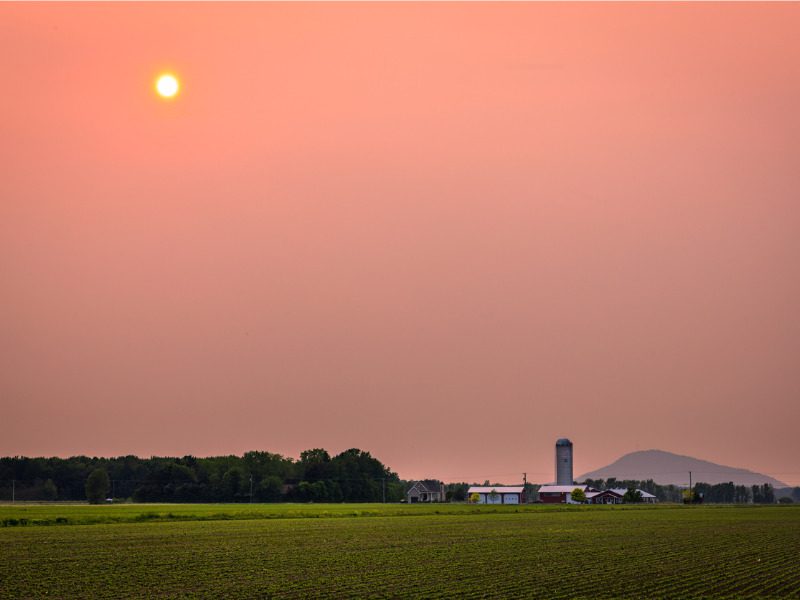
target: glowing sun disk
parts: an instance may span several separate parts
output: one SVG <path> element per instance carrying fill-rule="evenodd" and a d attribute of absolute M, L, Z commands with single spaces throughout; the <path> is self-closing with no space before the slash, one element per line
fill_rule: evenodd
<path fill-rule="evenodd" d="M 179 83 L 176 77 L 170 74 L 164 74 L 159 76 L 156 82 L 156 90 L 159 95 L 165 98 L 171 98 L 177 95 L 179 88 Z"/>

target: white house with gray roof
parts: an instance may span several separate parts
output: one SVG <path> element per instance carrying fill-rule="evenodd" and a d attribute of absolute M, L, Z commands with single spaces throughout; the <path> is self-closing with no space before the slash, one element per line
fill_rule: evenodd
<path fill-rule="evenodd" d="M 640 489 L 637 489 L 641 496 L 643 503 L 655 503 L 659 501 L 656 496 L 645 491 Z M 627 488 L 612 488 L 610 491 L 622 496 L 628 491 Z"/>
<path fill-rule="evenodd" d="M 406 497 L 408 503 L 429 502 L 444 502 L 446 498 L 445 487 L 441 481 L 435 480 L 420 480 L 412 483 L 407 492 Z"/>

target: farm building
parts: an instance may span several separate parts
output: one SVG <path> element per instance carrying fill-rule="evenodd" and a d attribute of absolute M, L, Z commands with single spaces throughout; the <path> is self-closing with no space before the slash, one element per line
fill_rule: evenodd
<path fill-rule="evenodd" d="M 482 504 L 521 504 L 525 502 L 524 486 L 473 486 L 468 489 L 467 498 L 471 499 L 474 493 L 478 495 L 477 503 Z"/>
<path fill-rule="evenodd" d="M 545 503 L 574 503 L 571 498 L 571 493 L 576 489 L 580 489 L 586 494 L 600 491 L 585 485 L 545 485 L 540 487 L 539 492 L 539 501 Z"/>
<path fill-rule="evenodd" d="M 658 502 L 657 497 L 641 489 L 636 490 L 641 494 L 642 502 L 645 503 L 654 503 Z M 627 491 L 627 488 L 614 488 L 610 490 L 610 491 L 623 497 Z"/>
<path fill-rule="evenodd" d="M 623 501 L 623 495 L 618 494 L 615 490 L 605 490 L 603 491 L 594 491 L 586 492 L 587 503 L 592 504 L 621 504 Z"/>
<path fill-rule="evenodd" d="M 423 480 L 414 482 L 407 491 L 406 497 L 408 503 L 427 502 L 444 502 L 446 498 L 445 495 L 445 487 L 443 483 L 437 480 Z"/>
<path fill-rule="evenodd" d="M 575 503 L 571 498 L 572 491 L 577 488 L 584 491 L 586 498 L 586 503 L 591 504 L 620 504 L 624 503 L 624 498 L 627 488 L 618 488 L 600 491 L 585 485 L 574 485 L 572 486 L 542 486 L 539 491 L 540 496 L 540 501 L 546 503 Z M 649 503 L 653 503 L 657 502 L 657 497 L 642 490 L 638 490 L 642 497 L 642 502 Z"/>

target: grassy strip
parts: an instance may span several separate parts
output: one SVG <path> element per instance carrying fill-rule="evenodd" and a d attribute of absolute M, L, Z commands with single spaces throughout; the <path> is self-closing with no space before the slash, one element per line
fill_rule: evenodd
<path fill-rule="evenodd" d="M 305 504 L 225 505 L 206 504 L 202 505 L 118 505 L 100 506 L 78 505 L 67 506 L 56 504 L 50 506 L 39 504 L 28 506 L 10 505 L 0 506 L 0 527 L 84 525 L 135 523 L 150 522 L 252 520 L 297 519 L 326 519 L 436 515 L 482 515 L 532 513 L 635 511 L 691 510 L 698 508 L 679 505 L 576 506 L 572 505 L 541 505 L 495 506 L 459 504 L 415 505 L 353 504 L 329 504 L 309 505 Z"/>

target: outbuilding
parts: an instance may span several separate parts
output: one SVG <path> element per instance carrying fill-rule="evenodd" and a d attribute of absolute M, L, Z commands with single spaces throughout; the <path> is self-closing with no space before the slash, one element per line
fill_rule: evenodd
<path fill-rule="evenodd" d="M 637 489 L 641 496 L 641 501 L 644 503 L 657 503 L 658 501 L 656 496 L 645 491 L 640 489 Z M 614 488 L 610 490 L 610 491 L 620 495 L 622 498 L 628 490 L 627 488 Z"/>
<path fill-rule="evenodd" d="M 571 499 L 571 495 L 574 490 L 578 489 L 587 494 L 591 492 L 599 491 L 586 485 L 576 485 L 545 485 L 540 487 L 539 492 L 539 501 L 545 503 L 568 503 L 573 504 L 578 503 Z"/>
<path fill-rule="evenodd" d="M 525 502 L 524 486 L 473 486 L 468 489 L 467 497 L 472 503 L 474 494 L 478 497 L 476 501 L 479 504 L 521 504 Z"/>

